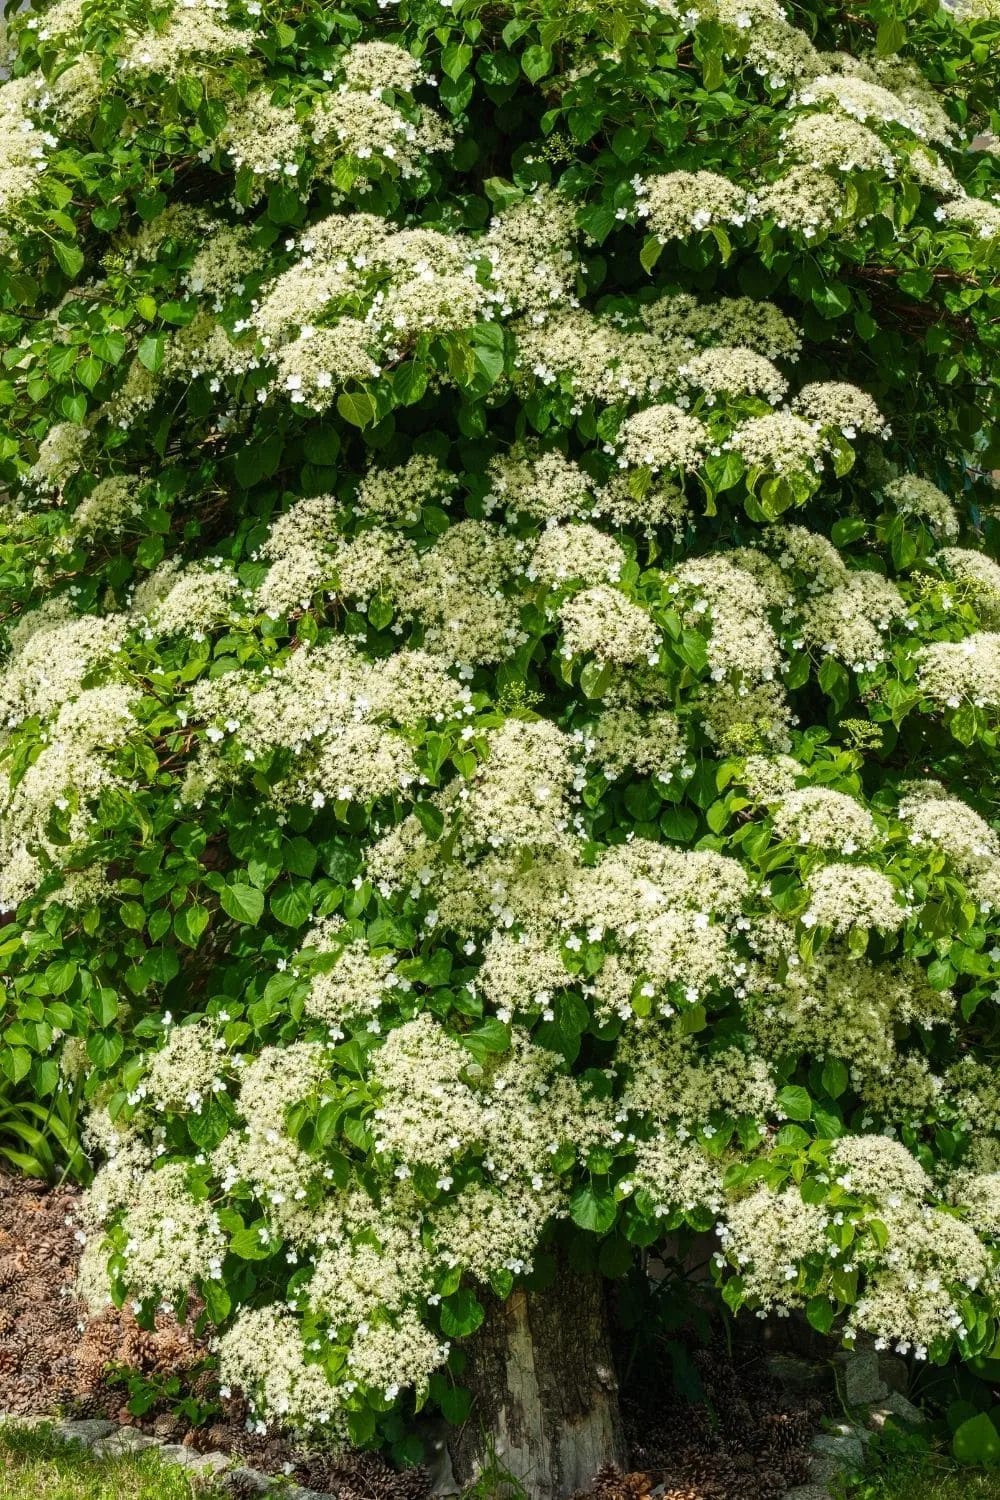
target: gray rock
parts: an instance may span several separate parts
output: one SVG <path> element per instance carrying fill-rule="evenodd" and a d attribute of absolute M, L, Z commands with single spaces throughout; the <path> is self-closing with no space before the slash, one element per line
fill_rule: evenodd
<path fill-rule="evenodd" d="M 246 1467 L 238 1467 L 228 1470 L 224 1477 L 223 1483 L 239 1490 L 241 1494 L 248 1492 L 256 1493 L 264 1495 L 269 1493 L 274 1485 L 274 1481 L 268 1476 L 259 1471 Z"/>
<path fill-rule="evenodd" d="M 873 1434 L 867 1427 L 854 1423 L 845 1421 L 831 1424 L 825 1431 L 832 1435 L 842 1436 L 855 1438 L 865 1446 L 872 1441 Z"/>
<path fill-rule="evenodd" d="M 179 1444 L 164 1444 L 160 1449 L 161 1456 L 167 1461 L 193 1471 L 212 1474 L 219 1474 L 232 1467 L 232 1460 L 226 1455 L 220 1452 L 203 1453 L 191 1447 Z"/>
<path fill-rule="evenodd" d="M 889 1418 L 895 1418 L 916 1426 L 926 1420 L 922 1411 L 896 1390 L 889 1392 L 885 1400 L 870 1411 L 870 1421 L 874 1427 L 881 1428 Z"/>
<path fill-rule="evenodd" d="M 119 1456 L 123 1453 L 132 1453 L 159 1446 L 155 1439 L 144 1434 L 133 1428 L 125 1426 L 117 1428 L 112 1435 L 97 1440 L 92 1446 L 92 1452 L 102 1456 Z"/>
<path fill-rule="evenodd" d="M 889 1393 L 881 1378 L 878 1356 L 874 1350 L 861 1350 L 856 1352 L 841 1351 L 834 1355 L 833 1362 L 836 1371 L 838 1390 L 847 1407 L 861 1406 L 881 1403 Z"/>
<path fill-rule="evenodd" d="M 232 1467 L 233 1461 L 229 1455 L 219 1451 L 211 1451 L 206 1453 L 198 1453 L 188 1463 L 188 1467 L 197 1471 L 218 1475 L 225 1473 Z"/>
<path fill-rule="evenodd" d="M 830 1500 L 830 1491 L 825 1485 L 809 1483 L 792 1489 L 785 1493 L 783 1500 Z"/>
<path fill-rule="evenodd" d="M 785 1353 L 769 1355 L 766 1364 L 769 1375 L 787 1390 L 798 1392 L 817 1392 L 831 1389 L 833 1382 L 830 1366 Z"/>
<path fill-rule="evenodd" d="M 87 1419 L 74 1421 L 64 1421 L 57 1424 L 54 1429 L 56 1435 L 66 1441 L 76 1442 L 89 1446 L 114 1432 L 116 1424 L 110 1421 L 101 1419 Z"/>
<path fill-rule="evenodd" d="M 282 1497 L 287 1496 L 287 1500 L 329 1500 L 329 1494 L 325 1492 L 319 1492 L 308 1488 L 297 1486 L 293 1486 L 282 1492 Z"/>
<path fill-rule="evenodd" d="M 161 1456 L 165 1461 L 186 1467 L 190 1466 L 192 1458 L 200 1457 L 193 1450 L 180 1444 L 162 1444 L 159 1451 Z"/>
<path fill-rule="evenodd" d="M 813 1438 L 811 1443 L 810 1476 L 813 1481 L 822 1483 L 862 1469 L 864 1465 L 864 1450 L 861 1441 L 854 1435 L 823 1433 Z"/>

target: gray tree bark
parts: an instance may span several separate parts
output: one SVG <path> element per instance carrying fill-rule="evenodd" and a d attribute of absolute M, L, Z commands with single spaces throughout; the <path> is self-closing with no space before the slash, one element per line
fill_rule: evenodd
<path fill-rule="evenodd" d="M 452 1434 L 448 1445 L 456 1482 L 464 1488 L 493 1466 L 511 1475 L 532 1500 L 563 1500 L 578 1488 L 587 1488 L 601 1464 L 625 1462 L 625 1450 L 602 1279 L 575 1274 L 562 1264 L 554 1286 L 541 1292 L 517 1290 L 504 1303 L 491 1298 L 483 1325 L 465 1346 L 470 1360 L 461 1382 L 474 1392 L 474 1407 L 466 1425 Z"/>

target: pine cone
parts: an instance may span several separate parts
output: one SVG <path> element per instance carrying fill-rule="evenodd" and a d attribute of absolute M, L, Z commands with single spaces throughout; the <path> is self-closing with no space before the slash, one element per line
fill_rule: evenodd
<path fill-rule="evenodd" d="M 399 1500 L 428 1500 L 432 1492 L 433 1482 L 429 1470 L 423 1465 L 414 1465 L 402 1471 L 397 1475 Z"/>
<path fill-rule="evenodd" d="M 218 1393 L 218 1375 L 216 1369 L 207 1369 L 200 1372 L 192 1383 L 192 1393 L 200 1400 L 207 1401 L 216 1398 Z"/>
<path fill-rule="evenodd" d="M 803 1449 L 793 1451 L 784 1457 L 781 1466 L 784 1477 L 786 1489 L 809 1483 L 811 1468 L 808 1452 Z"/>
<path fill-rule="evenodd" d="M 757 1470 L 757 1481 L 762 1500 L 780 1500 L 785 1493 L 787 1487 L 784 1473 L 776 1468 L 766 1467 Z"/>
<path fill-rule="evenodd" d="M 145 1372 L 151 1371 L 158 1361 L 160 1350 L 159 1338 L 155 1331 L 145 1330 L 136 1325 L 128 1330 L 121 1344 L 120 1353 L 121 1362 L 126 1366 Z"/>
<path fill-rule="evenodd" d="M 0 1258 L 0 1288 L 6 1289 L 14 1287 L 24 1276 L 27 1268 L 23 1255 L 9 1254 Z"/>
<path fill-rule="evenodd" d="M 589 1491 L 578 1493 L 582 1496 L 596 1497 L 596 1500 L 643 1500 L 649 1493 L 652 1484 L 647 1474 L 637 1471 L 626 1473 L 613 1464 L 607 1464 L 600 1468 Z"/>
<path fill-rule="evenodd" d="M 406 1500 L 405 1491 L 401 1486 L 401 1481 L 405 1477 L 396 1473 L 379 1454 L 359 1452 L 340 1455 L 330 1468 L 330 1480 L 339 1493 L 340 1500 Z"/>
<path fill-rule="evenodd" d="M 78 1420 L 93 1419 L 100 1416 L 103 1408 L 102 1399 L 95 1393 L 89 1392 L 82 1394 L 74 1394 L 71 1398 L 69 1405 L 74 1418 Z"/>
<path fill-rule="evenodd" d="M 122 1338 L 122 1330 L 119 1322 L 105 1315 L 91 1321 L 86 1325 L 78 1351 L 78 1359 L 82 1355 L 89 1360 L 95 1360 L 103 1366 L 114 1361 L 118 1357 Z"/>

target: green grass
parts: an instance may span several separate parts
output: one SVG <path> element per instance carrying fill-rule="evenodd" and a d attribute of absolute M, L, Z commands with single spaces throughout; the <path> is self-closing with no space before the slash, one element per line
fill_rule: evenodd
<path fill-rule="evenodd" d="M 19 1427 L 6 1425 L 0 1429 L 0 1497 L 4 1500 L 221 1500 L 223 1492 L 215 1484 L 176 1465 L 165 1463 L 153 1449 L 131 1456 L 95 1457 L 77 1444 L 59 1440 L 50 1426 Z"/>
<path fill-rule="evenodd" d="M 1000 1500 L 1000 1471 L 982 1471 L 960 1466 L 942 1452 L 926 1451 L 909 1454 L 887 1455 L 872 1474 L 847 1486 L 837 1494 L 845 1500 Z"/>

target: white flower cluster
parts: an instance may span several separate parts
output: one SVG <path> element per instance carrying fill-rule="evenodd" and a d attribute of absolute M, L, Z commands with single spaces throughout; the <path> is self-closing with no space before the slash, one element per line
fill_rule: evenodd
<path fill-rule="evenodd" d="M 993 711 L 1000 709 L 1000 635 L 989 632 L 978 632 L 956 642 L 942 641 L 922 647 L 918 653 L 919 668 L 917 681 L 922 692 L 939 708 L 953 710 L 965 704 Z"/>
<path fill-rule="evenodd" d="M 36 898 L 8 962 L 18 975 L 60 935 L 74 954 L 156 887 L 149 844 L 248 817 L 247 843 L 189 861 L 199 907 L 156 910 L 163 946 L 204 919 L 198 964 L 233 963 L 224 986 L 195 986 L 187 1013 L 96 1099 L 88 1143 L 105 1158 L 90 1192 L 82 1289 L 99 1304 L 103 1261 L 119 1294 L 149 1302 L 211 1292 L 241 1249 L 270 1260 L 253 1307 L 235 1306 L 218 1345 L 221 1378 L 248 1390 L 255 1412 L 349 1436 L 347 1412 L 426 1387 L 449 1353 L 438 1304 L 466 1279 L 498 1287 L 527 1272 L 552 1221 L 580 1216 L 581 1185 L 602 1179 L 657 1231 L 718 1219 L 719 1256 L 761 1311 L 787 1312 L 858 1270 L 862 1292 L 847 1325 L 920 1352 L 962 1333 L 966 1293 L 996 1290 L 989 1241 L 1000 1232 L 1000 1082 L 960 1029 L 968 992 L 984 996 L 999 953 L 986 933 L 1000 908 L 1000 837 L 985 816 L 935 782 L 886 782 L 907 741 L 861 764 L 895 704 L 1000 713 L 1000 568 L 987 552 L 957 545 L 966 516 L 945 491 L 882 456 L 890 425 L 848 360 L 849 318 L 819 348 L 820 298 L 799 327 L 775 302 L 711 291 L 718 257 L 733 285 L 757 284 L 732 248 L 752 237 L 770 266 L 829 234 L 832 256 L 871 218 L 926 237 L 978 265 L 1000 232 L 1000 206 L 957 182 L 987 180 L 985 157 L 970 165 L 938 95 L 909 63 L 822 52 L 774 0 L 720 0 L 712 6 L 741 89 L 762 100 L 751 171 L 738 181 L 703 131 L 682 147 L 689 170 L 627 169 L 604 204 L 583 200 L 576 144 L 558 131 L 464 202 L 453 187 L 471 156 L 458 79 L 435 109 L 429 56 L 335 18 L 320 68 L 277 67 L 250 7 L 186 0 L 121 25 L 99 58 L 78 50 L 99 20 L 77 0 L 11 25 L 62 43 L 44 75 L 0 82 L 0 201 L 5 252 L 22 200 L 60 216 L 59 144 L 76 140 L 108 88 L 144 108 L 160 88 L 199 89 L 197 182 L 223 181 L 216 203 L 177 204 L 107 241 L 105 255 L 8 350 L 20 480 L 3 513 L 56 538 L 26 576 L 43 601 L 8 620 L 0 686 L 0 904 Z M 798 1160 L 816 1192 L 781 1174 L 797 1147 L 788 1082 L 812 1070 L 851 1098 L 853 1134 L 812 1141 Z M 775 516 L 815 496 L 825 466 L 845 482 L 858 548 Z M 956 907 L 977 957 L 950 990 L 930 983 L 932 907 Z M 955 1165 L 927 1171 L 896 1136 L 931 1119 L 954 1132 Z M 817 679 L 856 689 L 872 720 L 814 719 Z M 49 376 L 76 381 L 53 423 L 19 416 Z M 72 362 L 83 331 L 104 354 L 92 389 Z M 659 0 L 644 20 L 690 31 L 696 19 Z M 59 1076 L 79 1083 L 91 1059 L 73 1037 Z M 184 1133 L 214 1142 L 188 1157 L 173 1149 Z M 552 98 L 585 77 L 570 56 Z M 183 553 L 198 534 L 218 556 Z"/>

